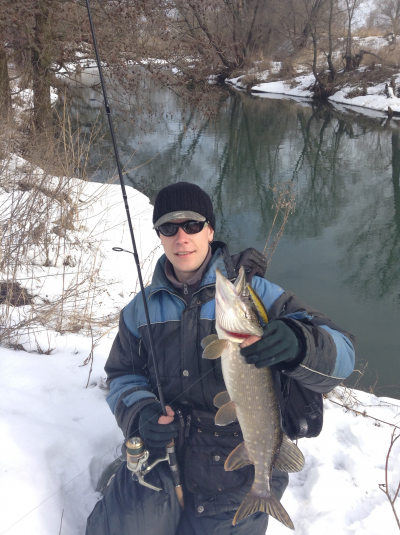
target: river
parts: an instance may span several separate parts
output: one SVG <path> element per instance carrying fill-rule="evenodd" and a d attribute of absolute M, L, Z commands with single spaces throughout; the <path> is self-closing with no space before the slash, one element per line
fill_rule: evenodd
<path fill-rule="evenodd" d="M 308 101 L 297 102 L 272 96 L 268 98 L 240 93 L 228 93 L 221 106 L 218 119 L 209 121 L 195 111 L 185 108 L 174 94 L 148 84 L 139 94 L 127 98 L 119 92 L 112 93 L 112 105 L 121 159 L 127 171 L 127 182 L 144 193 L 153 201 L 158 190 L 165 185 L 183 180 L 198 183 L 211 196 L 216 212 L 216 238 L 227 242 L 232 253 L 253 246 L 263 251 L 275 212 L 273 189 L 280 182 L 291 181 L 297 193 L 296 209 L 289 220 L 268 269 L 267 278 L 326 313 L 333 321 L 356 335 L 358 342 L 358 358 L 355 371 L 345 383 L 384 396 L 400 398 L 400 147 L 399 122 L 340 110 L 329 105 Z M 83 88 L 74 90 L 71 111 L 86 133 L 96 124 L 99 128 L 98 138 L 91 147 L 90 170 L 98 181 L 105 182 L 115 170 L 111 152 L 111 140 L 98 91 Z"/>

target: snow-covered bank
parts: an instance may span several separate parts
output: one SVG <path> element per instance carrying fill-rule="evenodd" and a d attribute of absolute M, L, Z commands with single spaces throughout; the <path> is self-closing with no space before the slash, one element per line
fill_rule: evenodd
<path fill-rule="evenodd" d="M 91 340 L 79 335 L 57 336 L 57 350 L 48 356 L 2 349 L 1 374 L 3 380 L 1 449 L 2 471 L 0 498 L 2 505 L 0 533 L 51 535 L 58 532 L 63 513 L 62 535 L 83 534 L 86 519 L 99 497 L 93 490 L 103 469 L 117 456 L 123 438 L 105 401 L 103 368 L 115 331 L 101 340 L 94 353 L 94 364 L 89 387 L 85 389 L 89 366 L 80 367 L 91 350 Z M 392 427 L 345 410 L 329 400 L 325 400 L 325 419 L 323 431 L 318 438 L 300 440 L 299 446 L 306 458 L 305 468 L 298 474 L 292 474 L 283 502 L 296 527 L 296 533 L 303 535 L 347 533 L 357 535 L 394 535 L 398 530 L 388 501 L 378 485 L 385 482 L 385 463 Z M 381 399 L 355 390 L 360 405 L 353 408 L 390 423 L 399 423 L 399 400 Z M 392 451 L 388 480 L 393 491 L 400 477 L 400 443 Z M 278 535 L 287 534 L 287 529 L 271 518 L 270 531 Z"/>
<path fill-rule="evenodd" d="M 395 96 L 389 87 L 389 97 L 385 93 L 385 83 L 390 84 L 390 79 L 384 83 L 380 83 L 368 88 L 366 95 L 352 97 L 348 96 L 355 89 L 354 87 L 346 86 L 328 98 L 330 102 L 343 105 L 361 113 L 369 114 L 368 110 L 372 110 L 381 116 L 386 116 L 392 112 L 400 114 L 400 98 Z M 270 95 L 280 95 L 297 100 L 300 98 L 308 99 L 313 98 L 313 92 L 312 88 L 315 82 L 315 78 L 313 74 L 303 74 L 296 77 L 291 84 L 284 80 L 259 83 L 251 87 L 251 93 L 255 96 Z M 242 76 L 230 79 L 225 81 L 237 89 L 243 89 L 245 88 L 241 81 Z M 396 85 L 400 84 L 400 73 L 394 80 Z M 400 120 L 400 117 L 394 115 L 393 119 Z"/>
<path fill-rule="evenodd" d="M 131 252 L 132 247 L 119 185 L 103 185 L 71 179 L 70 191 L 76 188 L 81 206 L 79 217 L 80 226 L 68 231 L 67 244 L 59 259 L 50 257 L 50 267 L 36 259 L 27 273 L 22 266 L 14 276 L 34 299 L 34 305 L 44 296 L 48 302 L 56 301 L 68 281 L 76 276 L 78 259 L 85 255 L 98 266 L 95 283 L 101 289 L 90 304 L 95 308 L 94 317 L 107 319 L 93 328 L 93 338 L 87 334 L 62 333 L 35 323 L 18 338 L 20 350 L 1 348 L 0 373 L 3 380 L 3 394 L 1 398 L 1 463 L 0 498 L 1 504 L 0 533 L 36 533 L 42 535 L 58 532 L 74 534 L 83 533 L 87 516 L 98 498 L 94 490 L 97 480 L 105 466 L 118 455 L 118 447 L 123 438 L 105 401 L 103 367 L 117 330 L 116 314 L 138 291 L 136 268 L 132 254 L 111 251 L 115 245 Z M 143 267 L 143 276 L 146 284 L 161 253 L 158 239 L 152 228 L 152 208 L 147 197 L 128 186 L 127 191 L 138 250 Z M 21 202 L 27 193 L 18 189 L 10 193 L 3 190 L 0 194 L 0 204 L 4 211 L 9 204 Z M 17 174 L 15 185 L 24 178 L 24 160 L 13 156 L 6 169 Z M 15 307 L 15 318 L 29 316 L 30 306 Z M 93 367 L 87 387 L 91 362 L 83 365 L 93 349 Z M 109 314 L 114 321 L 107 324 Z"/>
<path fill-rule="evenodd" d="M 103 368 L 117 328 L 109 324 L 95 329 L 94 337 L 73 333 L 61 334 L 49 329 L 38 329 L 21 341 L 27 352 L 1 348 L 0 370 L 2 381 L 1 411 L 2 415 L 0 448 L 2 477 L 0 481 L 0 534 L 21 535 L 83 534 L 86 518 L 99 498 L 94 489 L 100 473 L 119 453 L 119 446 L 123 438 L 105 401 Z M 390 535 L 398 532 L 389 502 L 378 486 L 385 481 L 385 463 L 392 430 L 391 424 L 399 425 L 400 401 L 377 397 L 353 390 L 350 400 L 347 393 L 339 388 L 336 395 L 325 401 L 325 418 L 324 429 L 318 438 L 298 441 L 306 459 L 306 465 L 302 472 L 290 476 L 290 485 L 283 498 L 283 503 L 295 525 L 297 534 L 303 535 L 348 533 L 358 535 Z M 118 309 L 128 302 L 137 289 L 136 269 L 131 255 L 112 251 L 113 245 L 132 250 L 119 186 L 84 183 L 76 180 L 82 212 L 80 216 L 81 227 L 68 231 L 75 236 L 80 244 L 92 243 L 92 250 L 99 249 L 103 258 L 98 277 L 105 282 L 104 291 L 93 301 L 99 316 Z M 158 243 L 151 222 L 151 207 L 146 197 L 128 186 L 128 196 L 141 259 L 147 258 L 147 279 L 161 251 L 152 252 Z M 33 289 L 51 299 L 60 293 L 63 279 L 60 269 L 73 276 L 75 267 L 59 265 L 55 260 L 51 266 L 37 265 L 27 289 L 31 291 L 38 278 L 49 274 L 44 285 Z M 400 479 L 400 446 L 397 442 L 392 453 L 388 471 L 389 483 L 393 489 Z M 287 529 L 271 518 L 269 532 L 279 535 L 289 533 Z M 388 423 L 361 416 L 340 406 L 344 402 L 356 410 Z M 90 363 L 82 367 L 93 348 L 93 369 L 86 389 Z M 51 355 L 37 353 L 39 347 L 45 352 L 52 348 Z M 0 201 L 4 201 L 8 194 L 3 192 Z"/>

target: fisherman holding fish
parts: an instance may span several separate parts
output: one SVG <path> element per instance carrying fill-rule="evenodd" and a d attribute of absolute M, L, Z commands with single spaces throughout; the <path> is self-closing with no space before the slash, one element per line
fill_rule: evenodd
<path fill-rule="evenodd" d="M 183 482 L 184 510 L 179 503 L 167 463 L 158 463 L 145 477 L 146 482 L 162 490 L 155 491 L 134 480 L 125 462 L 120 464 L 88 520 L 86 535 L 174 535 L 220 535 L 265 534 L 270 515 L 293 530 L 293 523 L 280 501 L 288 482 L 288 472 L 300 471 L 305 461 L 301 452 L 290 439 L 317 436 L 322 426 L 322 394 L 330 391 L 353 372 L 355 356 L 355 338 L 294 295 L 265 279 L 266 263 L 264 257 L 253 248 L 231 256 L 225 243 L 214 241 L 215 217 L 210 197 L 196 184 L 180 182 L 160 189 L 154 204 L 153 223 L 165 253 L 157 263 L 151 284 L 145 289 L 161 383 L 168 408 L 164 417 L 159 401 L 153 362 L 150 358 L 149 335 L 141 296 L 137 295 L 121 312 L 119 329 L 105 368 L 110 390 L 107 401 L 125 437 L 141 437 L 150 456 L 149 463 L 165 455 L 165 447 L 175 438 Z"/>

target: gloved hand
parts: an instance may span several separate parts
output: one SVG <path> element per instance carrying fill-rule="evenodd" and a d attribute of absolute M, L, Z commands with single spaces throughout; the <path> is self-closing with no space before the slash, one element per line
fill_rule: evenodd
<path fill-rule="evenodd" d="M 171 408 L 167 406 L 167 416 L 163 416 L 161 404 L 157 402 L 155 402 L 147 406 L 141 411 L 139 421 L 139 432 L 147 447 L 154 448 L 164 448 L 170 441 L 178 436 L 179 422 L 173 421 L 174 412 Z M 166 421 L 166 423 L 158 423 L 160 417 Z"/>
<path fill-rule="evenodd" d="M 295 359 L 300 353 L 301 345 L 297 337 L 289 325 L 285 321 L 276 320 L 265 325 L 263 334 L 260 340 L 246 347 L 242 347 L 241 354 L 245 357 L 247 364 L 255 364 L 256 368 L 261 368 L 273 365 L 283 361 L 289 361 Z"/>

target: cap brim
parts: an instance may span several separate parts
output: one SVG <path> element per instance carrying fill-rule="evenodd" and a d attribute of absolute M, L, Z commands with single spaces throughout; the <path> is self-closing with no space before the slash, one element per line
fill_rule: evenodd
<path fill-rule="evenodd" d="M 176 212 L 171 212 L 164 215 L 155 222 L 153 229 L 157 229 L 161 225 L 168 222 L 175 220 L 185 219 L 203 222 L 206 221 L 206 217 L 205 217 L 198 213 L 191 211 L 174 211 Z"/>

